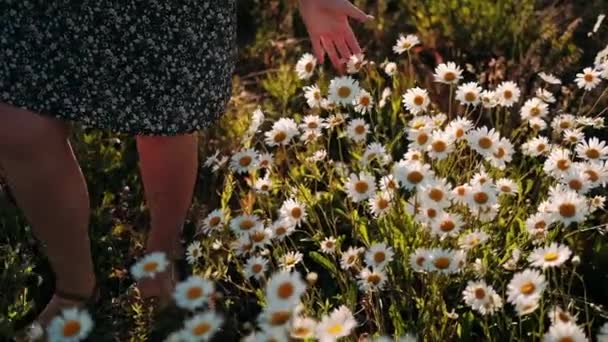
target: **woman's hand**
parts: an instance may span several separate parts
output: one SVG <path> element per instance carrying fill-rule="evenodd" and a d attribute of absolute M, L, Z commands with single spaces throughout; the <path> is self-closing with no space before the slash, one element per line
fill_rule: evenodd
<path fill-rule="evenodd" d="M 348 17 L 364 22 L 374 18 L 365 13 L 353 5 L 347 0 L 299 0 L 299 6 L 301 15 L 306 26 L 311 40 L 314 52 L 318 60 L 323 64 L 324 58 L 324 54 L 326 51 L 335 68 L 340 72 L 344 72 L 344 64 L 351 55 L 361 53 L 361 49 L 348 21 Z"/>

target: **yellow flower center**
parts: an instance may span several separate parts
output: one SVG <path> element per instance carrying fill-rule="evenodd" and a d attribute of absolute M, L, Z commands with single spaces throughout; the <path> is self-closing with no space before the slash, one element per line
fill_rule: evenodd
<path fill-rule="evenodd" d="M 529 295 L 534 292 L 536 288 L 534 284 L 531 282 L 526 282 L 520 287 L 520 291 L 522 294 Z"/>
<path fill-rule="evenodd" d="M 143 267 L 144 271 L 148 272 L 152 272 L 156 271 L 158 267 L 158 263 L 153 261 L 151 262 L 145 263 Z"/>
<path fill-rule="evenodd" d="M 283 325 L 287 323 L 291 317 L 291 312 L 289 311 L 279 311 L 272 313 L 272 314 L 270 318 L 270 324 L 275 326 L 279 325 Z"/>
<path fill-rule="evenodd" d="M 597 149 L 591 148 L 585 152 L 586 156 L 590 159 L 597 159 L 600 157 L 600 153 Z"/>
<path fill-rule="evenodd" d="M 513 96 L 513 92 L 509 90 L 505 90 L 503 93 L 504 98 L 508 100 L 512 98 Z"/>
<path fill-rule="evenodd" d="M 557 168 L 563 171 L 568 170 L 570 166 L 570 161 L 565 159 L 559 159 L 556 164 Z"/>
<path fill-rule="evenodd" d="M 263 265 L 261 264 L 254 264 L 252 267 L 252 272 L 256 274 L 262 272 L 263 268 Z"/>
<path fill-rule="evenodd" d="M 493 144 L 491 139 L 487 137 L 482 137 L 478 140 L 478 144 L 481 148 L 486 149 L 488 149 L 492 147 Z"/>
<path fill-rule="evenodd" d="M 443 256 L 438 258 L 433 261 L 434 266 L 438 269 L 447 269 L 450 265 L 450 258 Z"/>
<path fill-rule="evenodd" d="M 476 290 L 475 288 L 474 294 L 476 299 L 480 300 L 485 298 L 486 294 L 485 290 L 482 288 L 477 288 Z"/>
<path fill-rule="evenodd" d="M 474 102 L 477 98 L 476 94 L 472 92 L 467 92 L 464 97 L 467 102 Z"/>
<path fill-rule="evenodd" d="M 211 325 L 207 322 L 201 322 L 192 329 L 192 334 L 195 336 L 202 336 L 209 332 L 211 329 Z"/>
<path fill-rule="evenodd" d="M 255 226 L 255 224 L 252 220 L 246 219 L 247 220 L 243 220 L 240 224 L 240 228 L 243 230 L 248 230 Z"/>
<path fill-rule="evenodd" d="M 79 321 L 75 320 L 69 320 L 64 324 L 62 333 L 64 338 L 65 337 L 73 337 L 77 335 L 81 330 L 81 325 Z"/>
<path fill-rule="evenodd" d="M 489 199 L 489 196 L 484 192 L 478 192 L 474 194 L 473 198 L 475 202 L 482 205 L 486 203 Z"/>
<path fill-rule="evenodd" d="M 368 186 L 367 182 L 362 181 L 358 181 L 355 185 L 355 190 L 359 193 L 366 193 L 369 188 L 369 184 Z"/>
<path fill-rule="evenodd" d="M 286 234 L 287 230 L 285 227 L 281 226 L 275 229 L 275 234 L 279 236 Z"/>
<path fill-rule="evenodd" d="M 596 182 L 599 178 L 599 176 L 597 172 L 593 170 L 588 170 L 590 169 L 584 171 L 584 172 L 588 177 L 591 182 Z"/>
<path fill-rule="evenodd" d="M 335 324 L 327 328 L 327 332 L 332 335 L 336 336 L 342 333 L 344 329 L 342 324 L 338 323 Z"/>
<path fill-rule="evenodd" d="M 388 208 L 389 204 L 389 201 L 381 197 L 377 202 L 377 205 L 379 209 L 384 209 Z"/>
<path fill-rule="evenodd" d="M 373 258 L 376 263 L 383 263 L 381 262 L 385 261 L 386 257 L 385 253 L 381 251 L 379 251 L 375 253 Z"/>
<path fill-rule="evenodd" d="M 349 87 L 345 86 L 342 86 L 338 88 L 337 92 L 338 96 L 342 98 L 346 98 L 350 96 L 351 92 L 351 90 Z"/>
<path fill-rule="evenodd" d="M 591 74 L 585 74 L 584 79 L 586 82 L 590 83 L 594 81 L 594 76 Z"/>
<path fill-rule="evenodd" d="M 422 145 L 426 143 L 428 141 L 429 137 L 426 133 L 420 133 L 417 138 L 416 141 L 417 139 L 418 144 Z"/>
<path fill-rule="evenodd" d="M 288 299 L 294 294 L 295 290 L 293 285 L 289 282 L 285 282 L 279 286 L 277 290 L 278 296 L 282 299 Z"/>
<path fill-rule="evenodd" d="M 365 126 L 363 125 L 359 125 L 354 128 L 355 133 L 361 135 L 365 133 L 366 131 Z"/>
<path fill-rule="evenodd" d="M 313 64 L 312 62 L 308 62 L 305 66 L 305 69 L 307 73 L 311 73 L 313 69 Z"/>
<path fill-rule="evenodd" d="M 406 178 L 411 183 L 416 184 L 422 181 L 424 177 L 422 173 L 418 171 L 413 171 L 409 173 Z"/>
<path fill-rule="evenodd" d="M 362 106 L 366 107 L 370 105 L 370 98 L 366 96 L 365 96 L 361 97 L 361 98 L 359 102 Z"/>
<path fill-rule="evenodd" d="M 216 226 L 221 222 L 221 218 L 217 216 L 212 217 L 209 221 L 209 225 L 212 226 Z"/>
<path fill-rule="evenodd" d="M 494 156 L 498 159 L 499 159 L 503 158 L 506 154 L 506 152 L 503 147 L 499 147 L 495 153 L 494 152 Z"/>
<path fill-rule="evenodd" d="M 367 281 L 372 284 L 377 285 L 381 282 L 381 277 L 376 274 L 372 274 L 368 276 Z"/>
<path fill-rule="evenodd" d="M 548 262 L 552 262 L 558 259 L 559 255 L 558 253 L 551 251 L 550 252 L 546 252 L 544 255 L 544 260 Z"/>
<path fill-rule="evenodd" d="M 455 80 L 456 78 L 456 74 L 452 72 L 446 72 L 444 76 L 444 80 L 447 82 L 451 82 Z"/>
<path fill-rule="evenodd" d="M 278 143 L 284 141 L 286 139 L 287 135 L 285 132 L 281 131 L 274 136 L 274 141 Z"/>
<path fill-rule="evenodd" d="M 558 207 L 559 213 L 562 217 L 570 218 L 576 215 L 576 207 L 574 204 L 570 203 L 563 203 Z"/>
<path fill-rule="evenodd" d="M 429 197 L 433 200 L 437 202 L 441 201 L 442 200 L 444 195 L 442 191 L 438 189 L 434 188 L 429 192 Z"/>
<path fill-rule="evenodd" d="M 432 149 L 436 152 L 440 153 L 445 151 L 447 148 L 447 144 L 443 141 L 439 140 L 432 143 Z"/>
<path fill-rule="evenodd" d="M 455 225 L 453 221 L 449 221 L 449 220 L 447 221 L 443 221 L 440 225 L 440 230 L 444 232 L 448 232 L 452 231 L 455 227 Z"/>
<path fill-rule="evenodd" d="M 203 295 L 203 291 L 202 288 L 197 286 L 198 287 L 192 287 L 188 289 L 186 293 L 186 297 L 190 300 L 194 300 L 199 298 Z"/>
<path fill-rule="evenodd" d="M 581 189 L 583 186 L 582 182 L 576 179 L 571 179 L 568 184 L 570 188 L 577 191 Z"/>
<path fill-rule="evenodd" d="M 424 97 L 420 95 L 416 95 L 413 100 L 414 104 L 418 106 L 422 106 L 424 103 Z"/>
<path fill-rule="evenodd" d="M 249 166 L 251 164 L 252 160 L 253 159 L 249 156 L 244 156 L 240 158 L 239 161 L 240 166 L 245 167 Z"/>
<path fill-rule="evenodd" d="M 302 216 L 302 211 L 299 207 L 295 207 L 291 210 L 291 214 L 293 218 L 298 219 Z"/>

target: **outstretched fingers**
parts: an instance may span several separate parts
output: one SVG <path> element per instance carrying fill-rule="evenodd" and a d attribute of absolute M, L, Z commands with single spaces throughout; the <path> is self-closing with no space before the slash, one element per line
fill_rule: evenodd
<path fill-rule="evenodd" d="M 342 72 L 343 68 L 343 66 L 341 62 L 337 51 L 331 38 L 327 36 L 322 36 L 321 39 L 321 43 L 324 49 L 327 53 L 331 61 L 334 66 L 338 71 Z"/>
<path fill-rule="evenodd" d="M 343 10 L 345 15 L 361 22 L 366 22 L 366 21 L 374 19 L 374 17 L 370 15 L 368 15 L 348 1 L 344 1 Z"/>

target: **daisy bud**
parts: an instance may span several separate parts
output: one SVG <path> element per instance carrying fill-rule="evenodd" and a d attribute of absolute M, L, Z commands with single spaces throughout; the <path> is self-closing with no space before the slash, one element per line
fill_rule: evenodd
<path fill-rule="evenodd" d="M 315 272 L 311 272 L 307 274 L 306 278 L 308 285 L 312 287 L 313 286 L 315 285 L 318 279 L 318 274 Z"/>
<path fill-rule="evenodd" d="M 575 255 L 571 260 L 572 264 L 575 265 L 579 265 L 581 261 L 579 256 L 577 255 Z"/>

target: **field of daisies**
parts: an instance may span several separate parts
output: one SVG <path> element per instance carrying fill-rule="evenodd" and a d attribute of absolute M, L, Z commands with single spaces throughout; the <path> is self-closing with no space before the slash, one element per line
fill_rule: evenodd
<path fill-rule="evenodd" d="M 201 169 L 194 202 L 184 229 L 184 279 L 176 285 L 171 308 L 158 312 L 137 297 L 133 282 L 162 272 L 170 263 L 163 253 L 144 253 L 146 213 L 132 140 L 102 132 L 81 131 L 73 138 L 88 180 L 94 209 L 91 236 L 96 269 L 106 295 L 95 310 L 69 310 L 52 322 L 48 333 L 56 341 L 503 341 L 608 341 L 608 127 L 608 40 L 597 41 L 608 28 L 596 12 L 585 30 L 585 39 L 596 39 L 593 51 L 575 49 L 565 44 L 568 57 L 580 52 L 577 58 L 539 67 L 520 68 L 529 56 L 492 59 L 476 64 L 458 59 L 460 53 L 444 54 L 421 21 L 417 28 L 390 33 L 393 40 L 375 41 L 385 49 L 370 49 L 347 60 L 343 76 L 308 52 L 309 43 L 276 39 L 273 48 L 297 51 L 279 56 L 259 54 L 260 44 L 247 51 L 272 61 L 265 72 L 247 70 L 235 78 L 234 95 L 224 121 L 201 135 Z M 8 232 L 0 241 L 0 336 L 10 334 L 14 325 L 31 317 L 31 313 L 50 293 L 49 270 L 20 212 L 3 198 L 0 227 Z M 573 40 L 575 28 L 554 35 Z M 387 28 L 367 28 L 377 33 Z"/>

